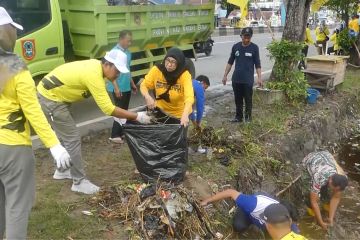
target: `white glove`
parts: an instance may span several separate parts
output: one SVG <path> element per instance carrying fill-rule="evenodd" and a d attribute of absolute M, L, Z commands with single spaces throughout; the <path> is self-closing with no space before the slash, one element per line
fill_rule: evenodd
<path fill-rule="evenodd" d="M 146 114 L 148 113 L 144 112 L 138 112 L 137 115 L 136 121 L 140 122 L 142 124 L 150 124 L 151 122 L 151 117 Z"/>
<path fill-rule="evenodd" d="M 66 150 L 61 144 L 59 144 L 52 147 L 50 149 L 51 153 L 56 162 L 57 168 L 65 170 L 71 167 L 71 161 L 69 153 Z"/>

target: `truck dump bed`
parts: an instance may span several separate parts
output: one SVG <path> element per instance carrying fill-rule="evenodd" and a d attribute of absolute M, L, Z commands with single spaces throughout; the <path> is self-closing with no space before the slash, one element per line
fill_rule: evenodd
<path fill-rule="evenodd" d="M 173 4 L 169 5 L 141 5 L 119 6 L 108 6 L 107 0 L 59 0 L 63 20 L 67 22 L 73 47 L 74 55 L 87 58 L 100 58 L 117 43 L 119 32 L 124 29 L 131 30 L 133 34 L 133 43 L 130 49 L 134 54 L 135 58 L 132 63 L 133 69 L 133 76 L 142 75 L 146 73 L 153 63 L 162 59 L 166 52 L 167 48 L 175 46 L 193 53 L 193 43 L 199 41 L 205 41 L 212 33 L 214 26 L 214 3 L 209 3 L 201 5 L 191 5 L 185 4 L 177 5 Z"/>

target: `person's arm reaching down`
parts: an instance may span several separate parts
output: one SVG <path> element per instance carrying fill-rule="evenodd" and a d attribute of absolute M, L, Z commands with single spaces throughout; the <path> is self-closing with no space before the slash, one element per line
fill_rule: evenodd
<path fill-rule="evenodd" d="M 16 90 L 19 102 L 22 110 L 25 116 L 46 147 L 50 149 L 52 155 L 56 162 L 57 168 L 67 169 L 71 166 L 70 157 L 68 153 L 65 149 L 60 143 L 56 135 L 52 129 L 45 116 L 38 101 L 36 94 L 36 90 L 35 83 L 31 76 L 29 71 L 24 71 L 16 76 Z"/>
<path fill-rule="evenodd" d="M 228 75 L 231 70 L 233 64 L 235 60 L 235 44 L 232 48 L 231 52 L 227 65 L 226 64 L 224 75 L 222 81 L 223 85 L 226 85 L 227 79 L 227 77 Z"/>
<path fill-rule="evenodd" d="M 261 64 L 259 50 L 258 46 L 256 46 L 255 56 L 254 60 L 254 64 L 256 69 L 257 77 L 257 84 L 259 87 L 263 87 L 263 84 L 261 72 Z"/>
<path fill-rule="evenodd" d="M 196 93 L 196 121 L 198 126 L 200 127 L 202 118 L 203 116 L 205 105 L 205 93 L 201 85 L 201 84 L 197 86 L 198 89 L 196 90 L 194 89 Z"/>
<path fill-rule="evenodd" d="M 228 198 L 232 198 L 235 201 L 238 197 L 240 194 L 241 193 L 237 191 L 232 189 L 227 189 L 227 190 L 217 193 L 214 195 L 202 201 L 201 204 L 203 206 L 205 206 L 210 203 L 221 200 Z"/>
<path fill-rule="evenodd" d="M 155 88 L 155 79 L 156 71 L 158 71 L 156 67 L 153 67 L 145 77 L 143 81 L 140 85 L 140 91 L 143 96 L 144 97 L 148 108 L 150 109 L 154 109 L 156 104 L 155 100 L 154 100 L 149 93 L 149 90 L 154 90 Z"/>
<path fill-rule="evenodd" d="M 321 213 L 318 202 L 319 200 L 318 194 L 314 192 L 311 192 L 310 195 L 310 201 L 312 209 L 313 210 L 317 221 L 322 228 L 326 230 L 327 228 L 327 224 L 323 221 Z"/>
<path fill-rule="evenodd" d="M 332 225 L 334 220 L 335 214 L 338 206 L 341 199 L 341 192 L 338 192 L 334 193 L 330 201 L 329 214 L 329 219 L 330 225 Z"/>
<path fill-rule="evenodd" d="M 187 71 L 181 75 L 181 78 L 184 78 L 184 82 L 183 80 L 184 86 L 184 109 L 180 122 L 180 124 L 186 127 L 188 125 L 189 121 L 189 116 L 192 112 L 192 106 L 194 102 L 194 90 L 193 88 L 191 76 L 189 72 Z"/>

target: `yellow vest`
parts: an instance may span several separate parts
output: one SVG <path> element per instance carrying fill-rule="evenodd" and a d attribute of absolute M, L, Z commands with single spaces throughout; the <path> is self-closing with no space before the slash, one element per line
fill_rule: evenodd
<path fill-rule="evenodd" d="M 30 132 L 30 124 L 43 142 L 45 146 L 49 148 L 59 144 L 59 141 L 46 119 L 37 98 L 35 84 L 29 71 L 25 70 L 19 73 L 7 82 L 0 96 L 0 144 L 9 145 L 31 145 Z"/>
<path fill-rule="evenodd" d="M 104 80 L 101 62 L 98 60 L 93 59 L 89 60 L 77 61 L 64 64 L 56 68 L 42 79 L 37 88 L 38 92 L 47 99 L 57 102 L 71 103 L 80 101 L 91 96 L 92 96 L 99 107 L 106 115 L 110 115 L 114 112 L 115 108 L 111 101 L 106 89 L 106 85 Z"/>
<path fill-rule="evenodd" d="M 173 116 L 177 118 L 181 118 L 184 110 L 185 103 L 189 103 L 192 105 L 194 102 L 194 93 L 191 76 L 189 72 L 185 71 L 179 78 L 174 86 L 172 86 L 169 92 L 170 98 L 170 102 L 166 102 L 165 100 L 156 100 L 156 106 L 162 110 L 166 113 Z M 145 77 L 144 81 L 141 84 L 140 88 L 146 91 L 151 90 L 155 90 L 156 97 L 162 94 L 167 90 L 168 86 L 166 81 L 161 71 L 155 66 L 154 66 Z"/>

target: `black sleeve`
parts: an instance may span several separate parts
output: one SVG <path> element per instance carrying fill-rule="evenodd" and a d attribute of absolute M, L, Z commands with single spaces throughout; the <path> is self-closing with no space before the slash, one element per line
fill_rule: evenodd
<path fill-rule="evenodd" d="M 256 69 L 261 68 L 261 63 L 260 58 L 259 49 L 257 45 L 255 45 L 255 49 L 254 54 L 255 52 L 254 57 L 254 64 Z"/>
<path fill-rule="evenodd" d="M 233 45 L 231 52 L 230 57 L 228 61 L 228 64 L 233 65 L 233 64 L 235 60 L 235 50 L 236 52 L 235 48 L 236 50 L 235 46 L 237 45 Z"/>

